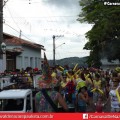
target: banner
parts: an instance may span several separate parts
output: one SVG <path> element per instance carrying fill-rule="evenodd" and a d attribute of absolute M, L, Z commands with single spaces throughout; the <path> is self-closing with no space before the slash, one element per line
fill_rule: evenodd
<path fill-rule="evenodd" d="M 30 120 L 28 119 L 35 120 L 106 120 L 104 119 L 109 120 L 113 120 L 117 119 L 119 120 L 120 118 L 120 113 L 24 113 L 26 114 L 22 113 L 0 113 L 0 120 L 2 119 L 3 120 L 3 119 L 7 120 L 5 119 L 14 120 L 12 119 L 21 120 L 25 119 Z"/>

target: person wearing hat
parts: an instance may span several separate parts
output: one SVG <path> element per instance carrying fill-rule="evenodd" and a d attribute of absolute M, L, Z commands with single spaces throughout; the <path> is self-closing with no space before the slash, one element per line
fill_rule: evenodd
<path fill-rule="evenodd" d="M 64 111 L 68 111 L 68 107 L 65 101 L 59 91 L 60 81 L 57 79 L 56 74 L 56 69 L 54 68 L 50 69 L 48 62 L 44 53 L 44 59 L 43 70 L 42 68 L 43 72 L 43 73 L 39 79 L 39 86 L 40 90 L 35 95 L 35 111 L 38 112 L 56 112 L 60 111 L 58 109 L 58 104 L 59 104 L 63 107 Z"/>
<path fill-rule="evenodd" d="M 53 85 L 55 86 L 51 85 L 53 83 L 50 83 L 49 86 L 50 87 L 44 88 L 47 94 L 52 101 L 56 107 L 58 107 L 58 103 L 64 110 L 64 111 L 68 111 L 68 107 L 64 99 L 60 93 L 58 89 L 59 89 L 59 84 L 56 83 L 56 84 Z M 47 99 L 46 98 L 42 91 L 40 89 L 40 91 L 36 93 L 35 98 L 35 111 L 38 112 L 57 112 L 59 111 L 55 111 L 54 107 L 50 104 L 49 100 Z M 51 88 L 51 86 L 53 87 L 55 88 Z"/>
<path fill-rule="evenodd" d="M 56 75 L 57 74 L 52 73 L 50 77 L 49 75 L 49 79 L 47 79 L 47 80 L 43 78 L 46 76 L 42 75 L 39 81 L 39 83 L 40 91 L 36 93 L 35 98 L 35 111 L 38 112 L 58 112 L 58 104 L 60 104 L 66 112 L 67 110 L 68 112 L 68 108 L 66 103 L 64 99 L 59 91 L 60 85 L 60 81 L 57 80 Z"/>
<path fill-rule="evenodd" d="M 116 72 L 120 73 L 120 67 L 116 67 L 115 70 Z"/>
<path fill-rule="evenodd" d="M 88 98 L 85 97 L 88 96 L 87 90 L 86 83 L 84 79 L 84 77 L 83 79 L 84 75 L 82 78 L 82 74 L 83 75 L 85 74 L 81 73 L 80 72 L 79 77 L 76 82 L 76 92 L 77 90 L 76 97 L 76 111 L 81 112 L 86 112 L 87 108 L 87 103 L 88 99 L 87 101 Z"/>

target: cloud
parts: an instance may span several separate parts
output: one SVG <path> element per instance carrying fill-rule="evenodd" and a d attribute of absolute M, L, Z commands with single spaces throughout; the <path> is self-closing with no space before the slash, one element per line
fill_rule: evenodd
<path fill-rule="evenodd" d="M 61 8 L 62 7 L 66 9 L 67 7 L 69 9 L 71 7 L 76 7 L 76 2 L 80 1 L 78 0 L 43 0 L 43 3 L 47 4 L 46 3 L 49 5 L 54 6 Z"/>
<path fill-rule="evenodd" d="M 74 56 L 78 56 L 79 57 L 87 54 L 83 54 L 87 52 L 88 51 L 82 51 L 83 48 L 85 43 L 87 42 L 85 38 L 85 33 L 89 30 L 90 30 L 92 26 L 88 24 L 82 24 L 78 21 L 76 20 L 78 17 L 79 12 L 80 14 L 81 8 L 78 2 L 80 0 L 30 0 L 30 5 L 28 0 L 9 0 L 4 8 L 4 17 L 5 21 L 4 28 L 4 32 L 6 32 L 19 37 L 20 31 L 21 29 L 22 31 L 22 38 L 38 43 L 44 46 L 46 50 L 46 54 L 48 59 L 52 59 L 53 49 L 53 40 L 52 36 L 55 35 L 64 35 L 64 37 L 56 38 L 55 42 L 57 46 L 61 45 L 60 47 L 56 49 L 56 57 L 58 53 L 60 57 L 61 58 L 70 57 Z M 65 43 L 64 46 L 60 44 Z"/>

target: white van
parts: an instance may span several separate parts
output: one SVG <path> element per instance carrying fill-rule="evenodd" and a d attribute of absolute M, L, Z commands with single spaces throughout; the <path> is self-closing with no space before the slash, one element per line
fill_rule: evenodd
<path fill-rule="evenodd" d="M 28 112 L 33 112 L 33 108 L 32 95 L 32 90 L 30 89 L 13 89 L 9 90 L 4 90 L 0 92 L 0 112 L 15 112 L 19 113 Z"/>

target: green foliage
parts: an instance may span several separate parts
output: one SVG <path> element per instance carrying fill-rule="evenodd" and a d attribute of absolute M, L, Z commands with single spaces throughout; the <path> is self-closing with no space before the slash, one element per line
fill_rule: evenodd
<path fill-rule="evenodd" d="M 108 58 L 108 60 L 112 60 L 119 59 L 120 61 L 120 55 L 119 53 L 120 49 L 119 45 L 120 47 L 120 7 L 118 6 L 114 6 L 104 5 L 104 1 L 107 2 L 106 0 L 81 0 L 80 2 L 80 6 L 82 6 L 82 13 L 79 14 L 79 16 L 78 21 L 83 22 L 87 22 L 94 25 L 93 26 L 92 29 L 86 33 L 86 37 L 89 41 L 86 44 L 84 48 L 84 49 L 91 50 L 91 52 L 90 56 L 88 60 L 88 63 L 92 65 L 93 63 L 99 66 L 101 65 L 100 60 L 100 59 L 104 57 Z M 115 1 L 118 2 L 116 1 L 120 2 L 120 0 Z M 114 0 L 113 2 L 115 2 Z"/>

